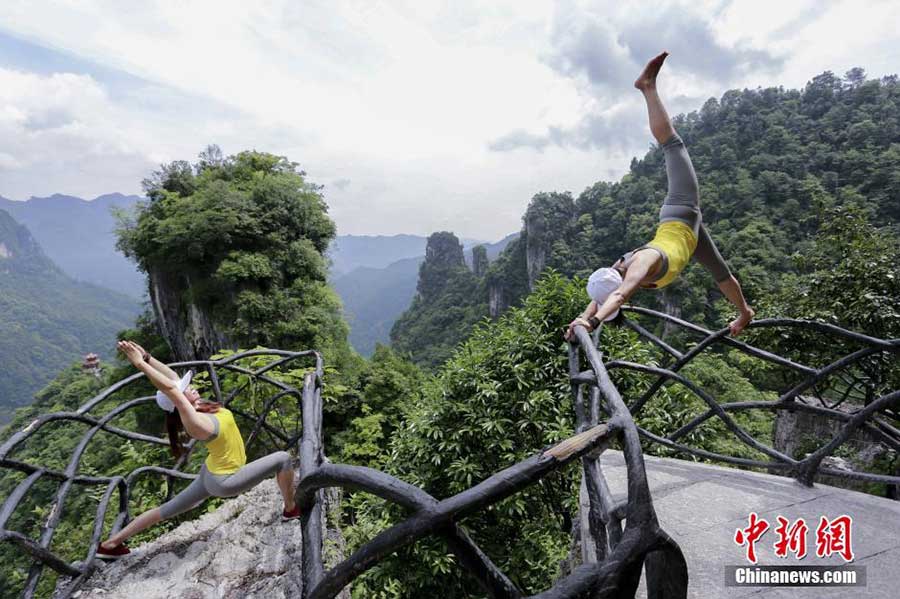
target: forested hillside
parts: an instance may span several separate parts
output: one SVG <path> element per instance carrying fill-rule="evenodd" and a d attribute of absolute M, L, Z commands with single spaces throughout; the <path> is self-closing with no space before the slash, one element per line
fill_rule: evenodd
<path fill-rule="evenodd" d="M 411 236 L 375 237 L 338 236 L 328 251 L 332 261 L 330 282 L 341 298 L 344 308 L 344 315 L 350 327 L 350 341 L 355 350 L 365 357 L 372 355 L 377 344 L 389 343 L 389 334 L 395 322 L 402 313 L 408 309 L 415 296 L 419 269 L 425 258 L 427 240 L 423 238 L 415 256 L 380 266 L 358 266 L 348 272 L 340 273 L 336 253 L 340 253 L 343 265 L 355 263 L 378 264 L 384 255 L 396 251 L 395 246 Z M 494 243 L 470 245 L 473 242 L 463 242 L 465 263 L 473 268 L 473 255 L 481 251 L 475 249 L 483 246 L 485 256 L 490 259 L 496 258 L 499 254 L 519 233 L 514 233 Z M 374 254 L 370 257 L 364 257 L 358 245 L 360 240 L 365 240 L 372 248 Z M 351 253 L 347 247 L 348 241 L 353 241 L 349 248 L 355 250 Z"/>
<path fill-rule="evenodd" d="M 51 380 L 60 369 L 90 351 L 107 357 L 111 354 L 117 332 L 131 325 L 139 311 L 138 301 L 97 286 L 72 280 L 49 259 L 27 229 L 18 223 L 5 211 L 0 210 L 0 366 L 0 423 L 7 420 L 13 408 L 30 403 L 34 393 Z"/>
<path fill-rule="evenodd" d="M 900 88 L 896 75 L 868 81 L 861 69 L 853 69 L 841 78 L 828 71 L 814 78 L 801 90 L 774 88 L 728 91 L 719 99 L 710 99 L 697 111 L 673 119 L 691 154 L 701 186 L 701 206 L 708 229 L 742 285 L 752 305 L 784 290 L 784 275 L 802 273 L 804 266 L 792 258 L 809 250 L 812 237 L 831 216 L 835 207 L 857 207 L 874 228 L 896 232 L 900 217 Z M 618 182 L 598 182 L 575 197 L 567 192 L 546 192 L 535 195 L 526 212 L 521 236 L 489 267 L 481 295 L 457 298 L 464 306 L 493 317 L 522 300 L 546 267 L 566 275 L 584 276 L 650 239 L 656 226 L 658 210 L 667 189 L 662 151 L 655 146 L 642 158 L 633 160 L 628 174 Z M 634 303 L 656 307 L 717 328 L 723 326 L 729 313 L 709 274 L 694 264 L 672 285 L 660 292 L 641 292 L 632 299 Z M 438 336 L 412 344 L 401 336 L 399 346 L 410 350 L 414 358 L 424 362 L 422 356 L 446 353 L 447 340 Z M 421 301 L 400 319 L 421 322 L 428 307 Z"/>
<path fill-rule="evenodd" d="M 33 197 L 26 201 L 16 201 L 0 198 L 0 208 L 9 212 L 17 221 L 26 226 L 51 260 L 72 278 L 102 286 L 138 299 L 146 295 L 146 279 L 131 262 L 115 249 L 115 211 L 120 210 L 130 210 L 142 199 L 138 196 L 109 193 L 89 201 L 68 195 L 57 194 L 47 197 Z"/>

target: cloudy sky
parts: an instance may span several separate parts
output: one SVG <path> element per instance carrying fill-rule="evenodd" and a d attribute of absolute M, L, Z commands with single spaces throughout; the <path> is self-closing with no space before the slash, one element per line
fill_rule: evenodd
<path fill-rule="evenodd" d="M 0 4 L 0 195 L 13 199 L 64 193 L 90 198 L 107 192 L 140 193 L 140 180 L 161 162 L 193 158 L 209 143 L 218 143 L 227 154 L 251 148 L 282 154 L 301 164 L 311 180 L 322 184 L 340 234 L 426 233 L 446 228 L 466 237 L 494 240 L 520 228 L 520 218 L 531 196 L 538 191 L 569 190 L 576 194 L 597 180 L 621 178 L 632 156 L 645 153 L 650 141 L 640 96 L 630 85 L 646 59 L 664 48 L 672 52 L 659 86 L 673 113 L 700 108 L 704 100 L 732 88 L 777 85 L 800 87 L 815 74 L 861 66 L 873 77 L 900 72 L 900 2 L 743 1 L 657 2 L 403 1 L 194 0 L 126 2 L 115 0 L 3 0 Z"/>

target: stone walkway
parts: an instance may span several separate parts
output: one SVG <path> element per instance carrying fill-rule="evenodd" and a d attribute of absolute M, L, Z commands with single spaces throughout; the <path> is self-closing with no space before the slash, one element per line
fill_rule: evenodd
<path fill-rule="evenodd" d="M 820 485 L 809 488 L 787 478 L 671 459 L 647 457 L 646 463 L 651 492 L 661 527 L 678 542 L 687 560 L 690 578 L 689 597 L 693 599 L 748 597 L 764 599 L 785 598 L 845 598 L 866 597 L 892 599 L 900 596 L 900 503 L 856 492 Z M 733 537 L 737 528 L 746 528 L 751 510 L 768 521 L 771 527 L 756 545 L 759 565 L 839 565 L 845 563 L 841 557 L 821 558 L 816 556 L 815 531 L 821 516 L 833 518 L 845 513 L 853 518 L 852 534 L 853 564 L 867 567 L 867 587 L 794 587 L 769 588 L 724 586 L 725 565 L 747 565 L 744 548 L 735 544 Z M 774 555 L 776 518 L 779 514 L 792 522 L 803 516 L 810 529 L 807 535 L 807 557 L 800 562 L 791 555 L 785 560 Z M 616 499 L 624 498 L 626 486 L 624 460 L 619 452 L 606 452 L 600 461 Z M 638 596 L 646 596 L 643 587 Z"/>

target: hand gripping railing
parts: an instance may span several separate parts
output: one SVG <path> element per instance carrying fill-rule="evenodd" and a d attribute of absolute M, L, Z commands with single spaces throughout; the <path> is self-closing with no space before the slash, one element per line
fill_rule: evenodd
<path fill-rule="evenodd" d="M 891 369 L 900 367 L 896 357 L 900 350 L 900 339 L 885 340 L 850 331 L 831 324 L 786 318 L 761 319 L 750 323 L 752 329 L 782 328 L 790 330 L 800 329 L 828 336 L 830 343 L 846 342 L 852 345 L 847 354 L 820 367 L 810 367 L 730 337 L 728 328 L 714 332 L 672 316 L 645 308 L 626 306 L 624 312 L 660 320 L 702 337 L 688 352 L 679 351 L 630 318 L 624 317 L 624 323 L 641 337 L 661 348 L 673 360 L 667 367 L 659 367 L 617 360 L 606 363 L 608 370 L 625 369 L 657 376 L 656 381 L 630 405 L 631 413 L 638 419 L 643 408 L 667 381 L 678 382 L 708 405 L 706 410 L 667 436 L 661 436 L 639 427 L 639 433 L 646 440 L 689 455 L 747 467 L 760 467 L 792 476 L 805 485 L 811 485 L 819 474 L 849 480 L 900 485 L 900 476 L 856 471 L 823 466 L 823 460 L 832 455 L 858 431 L 864 431 L 895 452 L 900 452 L 900 431 L 897 427 L 897 418 L 900 407 L 900 389 L 874 396 L 861 390 L 866 384 L 857 372 L 868 358 L 886 356 Z M 747 401 L 720 403 L 679 372 L 713 344 L 722 344 L 746 354 L 782 367 L 798 376 L 798 380 L 774 401 Z M 839 431 L 827 442 L 801 459 L 787 455 L 755 439 L 732 418 L 729 414 L 754 409 L 773 411 L 801 411 L 843 423 Z M 744 444 L 771 458 L 767 461 L 731 456 L 691 447 L 679 441 L 712 417 L 718 418 Z M 830 382 L 838 382 L 845 389 L 831 402 L 818 389 Z M 851 407 L 846 400 L 854 394 L 862 398 L 862 402 Z"/>
<path fill-rule="evenodd" d="M 82 458 L 97 433 L 102 430 L 127 440 L 166 446 L 167 440 L 113 426 L 112 422 L 130 410 L 154 401 L 152 396 L 128 400 L 99 417 L 90 413 L 102 403 L 117 398 L 118 394 L 145 376 L 137 373 L 111 386 L 72 412 L 58 412 L 40 416 L 21 431 L 14 433 L 0 448 L 0 469 L 20 471 L 28 475 L 11 493 L 0 508 L 0 540 L 15 544 L 33 560 L 22 593 L 22 597 L 31 598 L 36 590 L 45 565 L 62 575 L 57 579 L 57 591 L 61 597 L 70 597 L 96 566 L 96 551 L 114 492 L 118 491 L 118 505 L 112 529 L 117 532 L 128 521 L 130 493 L 137 478 L 150 473 L 165 476 L 168 481 L 168 494 L 172 495 L 172 478 L 193 479 L 196 475 L 182 472 L 196 446 L 192 440 L 187 446 L 187 450 L 172 468 L 149 466 L 138 468 L 124 476 L 86 476 L 78 473 Z M 215 399 L 229 407 L 232 412 L 254 423 L 245 441 L 249 447 L 255 442 L 284 449 L 299 447 L 301 459 L 307 462 L 321 450 L 321 382 L 323 367 L 321 356 L 315 351 L 294 352 L 275 350 L 252 350 L 231 355 L 218 360 L 195 361 L 172 364 L 172 368 L 201 369 L 207 372 Z M 51 543 L 63 515 L 68 494 L 75 484 L 105 488 L 96 511 L 91 538 L 82 561 L 70 563 L 51 550 Z M 73 421 L 89 425 L 72 454 L 65 470 L 56 470 L 12 458 L 16 449 L 45 425 L 57 421 Z M 31 489 L 41 479 L 60 481 L 50 513 L 43 525 L 38 539 L 31 539 L 17 531 L 6 529 L 6 524 Z M 300 358 L 313 358 L 315 365 L 305 377 L 302 392 L 267 374 Z M 252 414 L 232 404 L 252 382 L 265 383 L 273 388 L 274 394 L 266 399 L 258 414 Z M 298 419 L 293 433 L 268 422 L 277 402 L 285 400 L 301 402 L 302 430 Z M 321 515 L 321 504 L 315 499 L 303 520 L 305 545 L 318 539 L 321 546 L 321 526 L 318 519 L 310 523 L 310 515 Z M 222 370 L 246 375 L 249 379 L 224 396 L 218 373 Z M 268 355 L 273 361 L 256 369 L 250 369 L 238 364 L 242 359 Z M 262 441 L 263 433 L 268 437 L 269 443 Z"/>

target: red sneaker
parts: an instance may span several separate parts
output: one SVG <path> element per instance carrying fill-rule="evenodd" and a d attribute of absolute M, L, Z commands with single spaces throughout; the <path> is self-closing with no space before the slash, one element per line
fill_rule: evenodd
<path fill-rule="evenodd" d="M 282 521 L 287 521 L 297 519 L 300 517 L 300 506 L 295 504 L 295 508 L 291 511 L 283 510 L 282 517 Z"/>
<path fill-rule="evenodd" d="M 123 543 L 111 549 L 107 549 L 102 546 L 102 544 L 99 544 L 97 549 L 96 556 L 101 559 L 108 560 L 116 560 L 130 553 L 129 548 Z"/>

